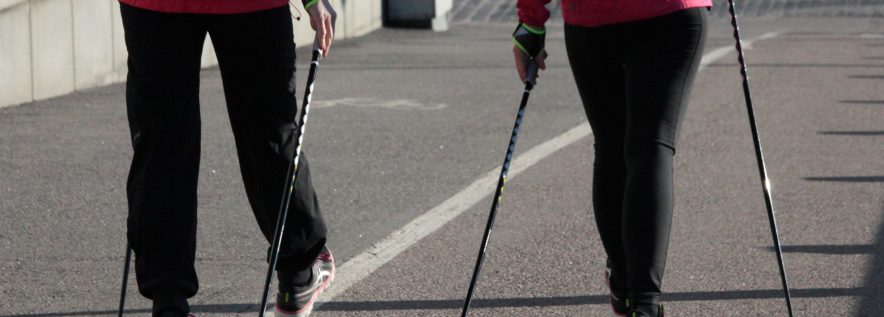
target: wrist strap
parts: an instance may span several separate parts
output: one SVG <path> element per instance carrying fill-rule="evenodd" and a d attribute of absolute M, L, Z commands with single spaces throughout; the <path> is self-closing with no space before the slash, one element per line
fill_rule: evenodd
<path fill-rule="evenodd" d="M 309 0 L 304 2 L 304 6 L 305 10 L 306 10 L 313 6 L 317 4 L 319 0 Z"/>
<path fill-rule="evenodd" d="M 545 28 L 543 27 L 537 28 L 527 25 L 529 24 L 522 23 L 521 26 L 531 33 L 539 35 L 545 34 Z"/>

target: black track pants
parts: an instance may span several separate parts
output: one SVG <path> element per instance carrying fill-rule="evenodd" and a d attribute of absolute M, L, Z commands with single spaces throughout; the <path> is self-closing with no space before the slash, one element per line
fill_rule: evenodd
<path fill-rule="evenodd" d="M 673 205 L 672 163 L 679 129 L 705 42 L 706 24 L 706 8 L 694 8 L 642 21 L 597 27 L 565 26 L 565 36 L 569 60 L 593 133 L 595 144 L 595 159 L 593 177 L 593 206 L 598 229 L 606 252 L 613 265 L 614 288 L 631 296 L 640 303 L 656 303 L 659 298 L 668 245 Z"/>
<path fill-rule="evenodd" d="M 167 14 L 143 10 L 122 4 L 121 9 L 128 53 L 127 108 L 134 154 L 128 179 L 128 239 L 136 254 L 136 274 L 140 293 L 149 298 L 190 297 L 197 293 L 198 283 L 194 267 L 197 217 L 197 183 L 200 154 L 200 125 L 199 102 L 200 58 L 206 34 L 210 34 L 218 57 L 229 115 L 247 195 L 260 229 L 269 241 L 273 235 L 289 162 L 293 154 L 296 105 L 295 86 L 295 50 L 289 6 L 254 13 L 223 15 Z M 302 154 L 299 173 L 278 264 L 278 268 L 296 271 L 309 268 L 326 241 L 326 230 L 312 186 L 309 165 Z"/>

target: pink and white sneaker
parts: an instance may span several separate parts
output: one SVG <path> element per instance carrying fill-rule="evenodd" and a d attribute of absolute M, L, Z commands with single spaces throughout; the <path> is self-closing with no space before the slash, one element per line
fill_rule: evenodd
<path fill-rule="evenodd" d="M 314 304 L 319 295 L 330 286 L 334 278 L 335 270 L 334 258 L 329 250 L 325 246 L 318 256 L 312 267 L 313 273 L 310 281 L 307 286 L 285 287 L 281 287 L 277 295 L 277 302 L 265 314 L 265 316 L 284 317 L 305 317 L 309 316 L 313 309 Z"/>

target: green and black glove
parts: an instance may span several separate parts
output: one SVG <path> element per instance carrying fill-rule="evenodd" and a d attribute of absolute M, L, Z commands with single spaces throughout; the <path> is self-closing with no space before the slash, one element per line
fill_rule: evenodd
<path fill-rule="evenodd" d="M 321 0 L 301 0 L 303 5 L 305 9 L 308 9 L 314 5 L 315 5 Z"/>
<path fill-rule="evenodd" d="M 537 56 L 543 51 L 545 42 L 545 28 L 538 28 L 527 25 L 523 23 L 519 23 L 513 34 L 513 39 L 514 43 L 522 52 L 527 57 L 533 58 Z"/>

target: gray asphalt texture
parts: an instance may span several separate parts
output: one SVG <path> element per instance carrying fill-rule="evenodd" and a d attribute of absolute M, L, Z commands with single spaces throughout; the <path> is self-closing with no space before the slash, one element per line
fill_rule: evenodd
<path fill-rule="evenodd" d="M 445 33 L 386 29 L 361 38 L 336 43 L 320 71 L 305 140 L 318 194 L 332 233 L 329 244 L 341 264 L 454 194 L 485 173 L 499 168 L 522 89 L 511 66 L 511 23 L 464 22 Z M 884 21 L 873 16 L 777 18 L 745 17 L 741 26 L 746 39 L 774 31 L 783 32 L 777 38 L 756 42 L 746 51 L 759 126 L 773 188 L 773 194 L 796 311 L 799 316 L 884 316 L 884 73 Z M 125 113 L 124 85 L 115 85 L 0 110 L 0 316 L 114 316 L 124 256 L 125 182 L 131 152 Z M 676 165 L 676 207 L 665 284 L 667 311 L 671 316 L 786 316 L 751 140 L 735 54 L 729 54 L 700 72 L 680 139 Z M 477 294 L 473 316 L 609 316 L 602 277 L 605 260 L 590 211 L 591 138 L 585 138 L 548 157 L 508 182 Z M 202 287 L 192 303 L 200 317 L 256 314 L 264 276 L 266 244 L 255 225 L 243 191 L 217 69 L 207 69 L 202 76 L 203 151 L 201 168 L 197 267 Z M 492 198 L 486 199 L 415 245 L 321 308 L 314 316 L 458 316 Z M 517 148 L 517 155 L 586 121 L 565 56 L 561 25 L 553 25 L 548 36 L 549 66 L 532 96 Z M 733 45 L 728 19 L 712 19 L 707 50 Z M 131 315 L 148 315 L 149 303 L 137 294 L 132 278 L 127 306 Z M 305 70 L 307 51 L 299 51 L 301 69 Z"/>

